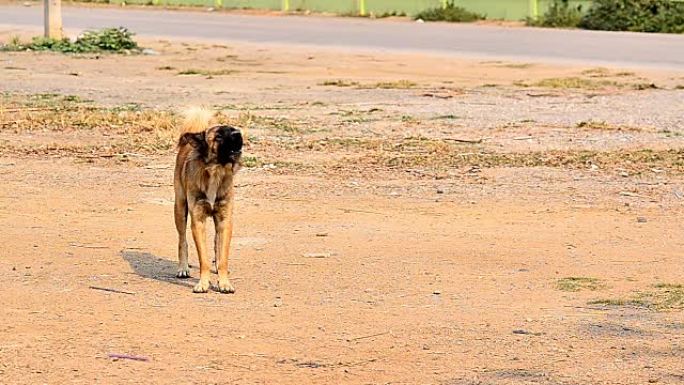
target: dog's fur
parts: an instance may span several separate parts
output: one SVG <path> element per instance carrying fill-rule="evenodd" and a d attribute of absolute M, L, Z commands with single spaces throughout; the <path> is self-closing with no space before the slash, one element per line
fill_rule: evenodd
<path fill-rule="evenodd" d="M 189 277 L 188 250 L 186 231 L 188 213 L 191 219 L 191 228 L 199 259 L 200 269 L 200 279 L 193 291 L 199 293 L 207 292 L 210 285 L 210 264 L 206 248 L 206 219 L 212 216 L 216 231 L 215 248 L 216 269 L 218 273 L 218 290 L 223 293 L 233 293 L 234 289 L 228 280 L 228 259 L 233 226 L 232 217 L 234 197 L 233 180 L 239 166 L 243 140 L 241 132 L 234 127 L 222 125 L 211 126 L 212 113 L 205 109 L 198 108 L 187 111 L 179 140 L 174 179 L 175 199 L 175 222 L 179 238 L 178 252 L 179 262 L 177 275 L 180 279 Z"/>

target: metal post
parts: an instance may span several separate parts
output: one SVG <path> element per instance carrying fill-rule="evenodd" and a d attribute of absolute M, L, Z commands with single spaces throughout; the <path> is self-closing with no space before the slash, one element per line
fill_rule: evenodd
<path fill-rule="evenodd" d="M 281 7 L 283 12 L 289 12 L 290 8 L 290 4 L 289 0 L 282 0 L 282 7 Z"/>
<path fill-rule="evenodd" d="M 46 38 L 61 39 L 63 36 L 61 6 L 61 0 L 44 0 L 44 34 Z"/>
<path fill-rule="evenodd" d="M 529 17 L 533 19 L 537 19 L 539 15 L 539 0 L 529 0 L 528 5 L 529 3 L 528 9 L 529 7 Z"/>
<path fill-rule="evenodd" d="M 358 0 L 359 4 L 359 15 L 364 16 L 366 15 L 366 7 L 365 0 Z"/>

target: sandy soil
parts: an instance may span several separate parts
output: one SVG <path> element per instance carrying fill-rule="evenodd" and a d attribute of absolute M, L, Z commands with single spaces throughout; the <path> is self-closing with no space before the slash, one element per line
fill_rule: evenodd
<path fill-rule="evenodd" d="M 235 238 L 230 267 L 235 295 L 191 293 L 199 272 L 194 267 L 191 280 L 174 279 L 176 239 L 172 218 L 172 152 L 143 153 L 120 157 L 97 157 L 118 134 L 92 129 L 22 131 L 2 121 L 0 164 L 0 243 L 0 269 L 7 277 L 0 295 L 0 383 L 18 383 L 369 384 L 684 384 L 684 315 L 679 307 L 617 306 L 590 303 L 595 300 L 627 300 L 658 291 L 653 285 L 684 283 L 682 216 L 683 182 L 681 166 L 665 164 L 651 170 L 590 164 L 580 167 L 454 167 L 440 162 L 396 167 L 363 161 L 368 156 L 380 156 L 370 147 L 315 148 L 311 143 L 341 138 L 392 143 L 418 136 L 451 143 L 455 139 L 481 140 L 478 144 L 463 144 L 463 150 L 519 155 L 536 151 L 613 151 L 619 164 L 620 151 L 682 149 L 684 97 L 684 73 L 550 66 L 545 64 L 455 60 L 437 57 L 263 46 L 213 46 L 207 43 L 146 41 L 160 55 L 80 57 L 41 53 L 0 53 L 0 83 L 6 95 L 72 94 L 106 107 L 137 102 L 148 108 L 175 108 L 198 102 L 214 105 L 236 119 L 247 113 L 292 122 L 298 130 L 280 130 L 255 123 L 246 128 L 253 139 L 249 152 L 267 165 L 243 169 L 238 179 Z M 581 77 L 616 82 L 593 90 L 519 86 L 551 78 Z M 577 291 L 559 290 L 559 280 L 568 277 L 596 278 L 599 287 Z M 95 146 L 93 158 L 45 148 L 49 145 Z M 403 80 L 415 83 L 410 89 L 379 89 L 372 85 Z M 236 71 L 227 75 L 177 75 L 187 69 Z M 632 90 L 615 84 L 655 83 L 658 89 Z M 111 353 L 145 356 L 148 362 L 109 358 Z M 337 79 L 361 85 L 345 87 L 321 85 Z M 577 127 L 583 121 L 605 122 L 597 128 Z"/>

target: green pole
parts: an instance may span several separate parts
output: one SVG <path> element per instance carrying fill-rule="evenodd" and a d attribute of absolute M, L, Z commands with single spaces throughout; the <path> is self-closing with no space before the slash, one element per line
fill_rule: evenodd
<path fill-rule="evenodd" d="M 442 9 L 446 9 L 448 4 L 447 5 L 448 1 L 449 0 L 442 0 Z"/>
<path fill-rule="evenodd" d="M 284 12 L 288 12 L 290 9 L 290 5 L 289 0 L 283 0 L 282 3 L 282 11 Z"/>
<path fill-rule="evenodd" d="M 364 16 L 366 15 L 366 9 L 365 0 L 359 0 L 359 15 Z"/>
<path fill-rule="evenodd" d="M 537 19 L 539 15 L 539 0 L 529 0 L 529 16 L 533 19 Z"/>

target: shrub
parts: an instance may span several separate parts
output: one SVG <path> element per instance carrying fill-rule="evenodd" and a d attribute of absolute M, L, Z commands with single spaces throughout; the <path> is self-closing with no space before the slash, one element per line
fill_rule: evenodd
<path fill-rule="evenodd" d="M 87 31 L 78 38 L 75 43 L 87 50 L 94 51 L 102 50 L 103 51 L 113 51 L 117 52 L 127 50 L 133 50 L 139 48 L 137 44 L 132 37 L 134 34 L 129 31 L 126 28 L 121 27 L 117 28 L 108 28 L 97 31 Z"/>
<path fill-rule="evenodd" d="M 97 31 L 86 31 L 73 42 L 67 38 L 57 39 L 42 37 L 34 37 L 30 43 L 24 44 L 17 39 L 12 39 L 9 44 L 0 47 L 3 50 L 10 51 L 22 51 L 26 50 L 41 51 L 54 51 L 66 53 L 84 53 L 101 52 L 105 51 L 110 52 L 125 52 L 136 51 L 140 49 L 136 42 L 132 38 L 133 34 L 125 28 L 120 27 L 118 28 L 108 28 Z"/>
<path fill-rule="evenodd" d="M 530 26 L 551 27 L 577 27 L 582 19 L 581 9 L 581 5 L 574 7 L 570 6 L 568 0 L 555 0 L 544 14 L 544 15 L 536 19 L 528 18 L 525 23 Z"/>
<path fill-rule="evenodd" d="M 677 33 L 684 33 L 684 3 L 667 0 L 595 0 L 593 5 L 582 19 L 579 26 L 586 29 L 597 30 Z"/>
<path fill-rule="evenodd" d="M 415 15 L 414 19 L 421 19 L 427 21 L 437 21 L 460 22 L 470 22 L 485 19 L 485 16 L 480 14 L 469 11 L 461 7 L 456 7 L 453 0 L 446 3 L 446 7 L 430 8 Z"/>

